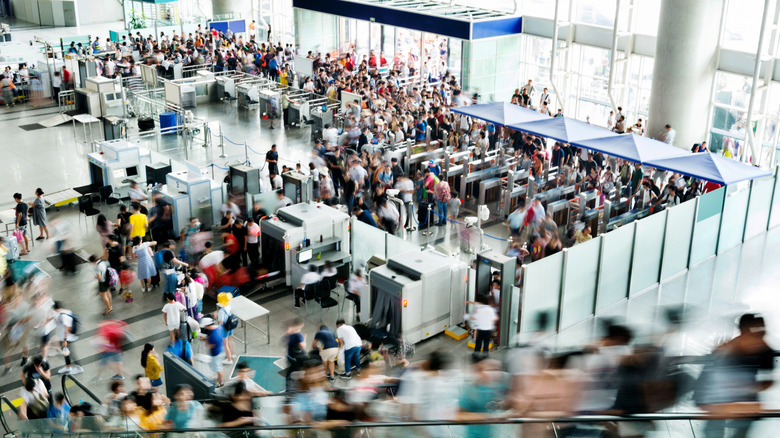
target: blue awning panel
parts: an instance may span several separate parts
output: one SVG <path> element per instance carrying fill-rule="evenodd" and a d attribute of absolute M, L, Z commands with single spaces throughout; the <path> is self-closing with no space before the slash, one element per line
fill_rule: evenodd
<path fill-rule="evenodd" d="M 510 128 L 531 133 L 542 137 L 551 138 L 562 142 L 575 144 L 580 141 L 607 137 L 619 135 L 600 127 L 595 126 L 578 120 L 565 117 L 545 117 L 544 120 L 534 121 L 524 123 L 510 124 Z"/>
<path fill-rule="evenodd" d="M 772 175 L 770 171 L 744 164 L 734 160 L 710 153 L 690 153 L 679 157 L 651 160 L 645 164 L 668 171 L 672 171 L 725 185 L 743 181 Z"/>
<path fill-rule="evenodd" d="M 686 155 L 690 152 L 683 149 L 675 147 L 651 138 L 641 136 L 631 133 L 587 140 L 582 140 L 577 142 L 577 146 L 625 159 L 633 162 L 642 163 L 646 163 L 650 160 L 675 157 Z"/>
<path fill-rule="evenodd" d="M 549 117 L 535 111 L 513 104 L 502 102 L 493 102 L 495 103 L 482 104 L 451 108 L 452 112 L 463 114 L 478 119 L 487 121 L 497 125 L 506 126 L 514 124 L 549 119 Z"/>

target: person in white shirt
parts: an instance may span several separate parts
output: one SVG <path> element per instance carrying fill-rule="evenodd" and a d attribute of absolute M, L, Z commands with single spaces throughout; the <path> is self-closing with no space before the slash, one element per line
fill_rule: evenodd
<path fill-rule="evenodd" d="M 360 302 L 361 298 L 361 293 L 367 285 L 362 269 L 358 268 L 350 277 L 348 281 L 346 299 L 352 300 L 355 305 L 356 315 L 356 321 L 360 323 L 360 316 L 361 306 Z"/>
<path fill-rule="evenodd" d="M 277 213 L 279 209 L 292 205 L 293 205 L 293 203 L 291 199 L 285 196 L 283 192 L 280 189 L 277 193 L 278 203 L 276 208 L 275 210 Z"/>
<path fill-rule="evenodd" d="M 116 64 L 113 60 L 109 58 L 105 63 L 104 65 L 105 75 L 107 78 L 113 78 L 115 74 L 116 68 Z"/>
<path fill-rule="evenodd" d="M 488 355 L 490 341 L 496 326 L 496 322 L 498 318 L 495 309 L 489 305 L 489 298 L 485 295 L 478 295 L 476 299 L 474 313 L 466 316 L 469 321 L 471 326 L 475 331 L 475 339 L 474 356 L 477 357 L 481 355 Z"/>
<path fill-rule="evenodd" d="M 58 371 L 59 374 L 78 374 L 83 373 L 83 368 L 78 365 L 73 363 L 75 359 L 69 349 L 70 344 L 78 340 L 78 336 L 73 333 L 73 328 L 75 317 L 71 311 L 63 308 L 61 302 L 55 301 L 52 307 L 56 313 L 56 333 L 61 345 L 61 350 L 65 360 L 65 366 Z"/>
<path fill-rule="evenodd" d="M 360 374 L 360 352 L 362 345 L 362 341 L 354 328 L 346 324 L 344 319 L 341 318 L 336 321 L 337 328 L 336 333 L 339 343 L 343 346 L 344 352 L 344 365 L 345 371 L 342 377 L 346 379 L 351 379 L 351 368 L 355 368 L 357 374 Z"/>
<path fill-rule="evenodd" d="M 540 105 L 539 103 L 540 108 L 545 105 L 549 105 L 550 101 L 550 97 L 547 88 L 544 88 L 542 93 L 540 97 Z"/>
<path fill-rule="evenodd" d="M 323 140 L 328 142 L 331 145 L 336 145 L 338 141 L 338 129 L 333 126 L 326 124 L 323 131 Z"/>
<path fill-rule="evenodd" d="M 305 290 L 308 285 L 317 284 L 321 281 L 320 273 L 317 273 L 317 267 L 314 265 L 309 265 L 308 272 L 302 275 L 299 286 L 294 292 L 295 303 L 294 307 L 299 308 L 300 306 L 300 299 L 303 298 L 305 302 Z"/>
<path fill-rule="evenodd" d="M 395 188 L 399 190 L 399 196 L 406 209 L 406 223 L 403 225 L 408 229 L 413 229 L 413 202 L 414 184 L 411 179 L 401 174 L 396 181 Z"/>
<path fill-rule="evenodd" d="M 181 322 L 181 311 L 186 309 L 181 303 L 177 302 L 174 293 L 167 293 L 165 297 L 168 303 L 163 306 L 162 311 L 165 323 L 169 332 L 171 343 L 175 343 L 175 331 L 178 330 Z"/>

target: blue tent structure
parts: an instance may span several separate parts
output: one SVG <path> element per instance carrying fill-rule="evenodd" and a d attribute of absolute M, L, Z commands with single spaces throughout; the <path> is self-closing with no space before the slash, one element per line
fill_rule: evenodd
<path fill-rule="evenodd" d="M 688 155 L 690 152 L 667 144 L 648 137 L 641 136 L 632 133 L 607 137 L 576 141 L 576 145 L 580 147 L 601 152 L 613 156 L 635 162 L 644 164 L 651 160 Z"/>
<path fill-rule="evenodd" d="M 770 171 L 741 163 L 734 160 L 710 153 L 690 153 L 677 157 L 657 159 L 649 161 L 645 164 L 656 168 L 675 172 L 724 185 L 771 175 Z"/>
<path fill-rule="evenodd" d="M 566 143 L 577 144 L 585 140 L 615 136 L 620 135 L 599 127 L 574 119 L 563 117 L 550 117 L 544 116 L 543 120 L 515 123 L 508 126 L 509 128 L 526 132 L 543 137 L 550 138 Z"/>
<path fill-rule="evenodd" d="M 482 104 L 451 108 L 452 112 L 463 114 L 468 116 L 493 123 L 497 125 L 506 126 L 513 124 L 546 119 L 550 117 L 521 106 L 504 102 L 493 102 L 495 103 Z"/>

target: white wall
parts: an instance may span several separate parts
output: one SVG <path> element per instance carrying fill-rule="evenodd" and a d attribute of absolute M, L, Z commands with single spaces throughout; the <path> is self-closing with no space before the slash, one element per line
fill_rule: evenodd
<path fill-rule="evenodd" d="M 66 0 L 62 1 L 42 0 L 11 0 L 12 15 L 23 21 L 40 24 L 39 9 L 44 18 L 44 25 L 83 25 L 121 20 L 123 16 L 123 9 L 118 0 Z M 62 13 L 66 3 L 75 3 L 79 23 L 68 23 L 68 19 L 64 18 Z"/>

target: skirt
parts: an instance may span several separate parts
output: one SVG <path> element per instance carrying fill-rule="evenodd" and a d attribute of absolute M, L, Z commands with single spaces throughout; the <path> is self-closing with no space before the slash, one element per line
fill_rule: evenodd
<path fill-rule="evenodd" d="M 137 276 L 138 280 L 144 280 L 149 279 L 154 276 L 157 272 L 154 263 L 153 259 L 149 256 L 145 255 L 138 255 Z"/>

